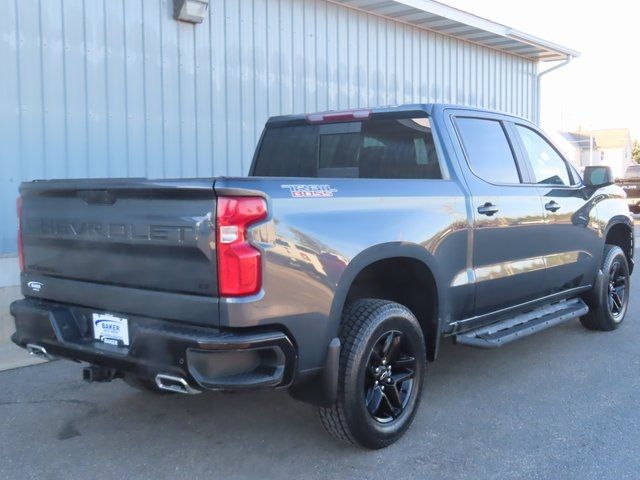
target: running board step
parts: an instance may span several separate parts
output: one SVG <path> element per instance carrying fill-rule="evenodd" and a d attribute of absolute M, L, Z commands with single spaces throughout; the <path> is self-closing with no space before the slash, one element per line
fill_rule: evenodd
<path fill-rule="evenodd" d="M 513 341 L 533 334 L 567 321 L 583 316 L 588 312 L 589 308 L 579 297 L 545 306 L 477 329 L 454 335 L 454 343 L 482 348 L 496 348 Z"/>

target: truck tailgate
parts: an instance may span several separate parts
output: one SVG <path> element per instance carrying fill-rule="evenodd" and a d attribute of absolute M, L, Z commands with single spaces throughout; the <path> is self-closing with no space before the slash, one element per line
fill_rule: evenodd
<path fill-rule="evenodd" d="M 640 179 L 621 179 L 616 182 L 619 186 L 620 185 L 625 192 L 628 198 L 636 198 L 640 197 Z"/>
<path fill-rule="evenodd" d="M 29 182 L 21 185 L 25 277 L 46 277 L 48 283 L 55 284 L 56 280 L 68 280 L 92 284 L 212 298 L 217 297 L 217 279 L 215 255 L 215 197 L 212 179 L 176 180 L 119 179 L 109 180 L 92 180 L 61 180 Z M 45 287 L 38 292 L 26 290 L 24 294 L 48 298 Z"/>

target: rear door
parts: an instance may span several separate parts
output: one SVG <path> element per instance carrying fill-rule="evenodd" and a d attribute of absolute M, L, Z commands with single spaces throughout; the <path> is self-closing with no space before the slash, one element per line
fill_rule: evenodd
<path fill-rule="evenodd" d="M 585 193 L 581 180 L 575 170 L 546 137 L 533 125 L 516 121 L 513 126 L 514 135 L 519 143 L 529 171 L 530 183 L 537 186 L 542 198 L 546 233 L 541 244 L 547 267 L 547 273 L 545 281 L 546 294 L 552 294 L 584 287 L 592 283 L 602 254 L 601 241 L 599 237 L 595 206 L 591 200 Z"/>
<path fill-rule="evenodd" d="M 545 266 L 540 245 L 544 235 L 544 218 L 540 195 L 537 186 L 529 184 L 528 170 L 520 163 L 517 148 L 510 140 L 508 134 L 508 117 L 471 111 L 453 111 L 449 117 L 453 130 L 457 133 L 459 153 L 463 175 L 471 193 L 471 206 L 473 218 L 472 267 L 468 281 L 475 283 L 475 315 L 482 315 L 519 304 L 539 297 L 543 288 Z"/>

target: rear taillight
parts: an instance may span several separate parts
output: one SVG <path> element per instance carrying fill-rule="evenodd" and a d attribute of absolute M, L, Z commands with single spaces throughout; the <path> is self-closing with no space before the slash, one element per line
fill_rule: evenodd
<path fill-rule="evenodd" d="M 18 255 L 20 271 L 24 272 L 25 268 L 24 249 L 23 243 L 22 212 L 22 197 L 18 197 L 16 201 L 16 207 L 18 223 L 17 241 L 18 245 Z"/>
<path fill-rule="evenodd" d="M 241 296 L 255 294 L 260 290 L 262 278 L 261 257 L 260 251 L 248 242 L 247 233 L 249 226 L 267 217 L 267 209 L 265 200 L 258 197 L 219 197 L 217 203 L 217 248 L 218 288 L 220 296 Z"/>

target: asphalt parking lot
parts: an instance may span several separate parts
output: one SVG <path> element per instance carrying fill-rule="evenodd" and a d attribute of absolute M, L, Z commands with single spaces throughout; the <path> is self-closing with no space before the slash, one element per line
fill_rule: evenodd
<path fill-rule="evenodd" d="M 490 352 L 445 344 L 440 359 L 429 367 L 427 388 L 415 424 L 400 442 L 383 451 L 366 451 L 338 444 L 324 433 L 311 407 L 291 400 L 285 392 L 260 391 L 237 394 L 206 394 L 195 396 L 160 396 L 138 392 L 118 380 L 110 384 L 82 383 L 80 367 L 67 361 L 59 361 L 0 373 L 0 433 L 0 478 L 78 479 L 251 478 L 348 478 L 483 479 L 487 478 L 638 479 L 640 472 L 640 286 L 633 286 L 630 311 L 623 326 L 613 333 L 590 333 L 575 321 Z"/>

